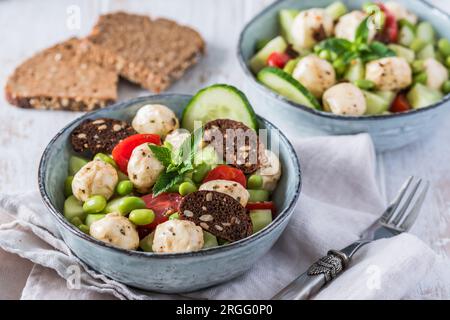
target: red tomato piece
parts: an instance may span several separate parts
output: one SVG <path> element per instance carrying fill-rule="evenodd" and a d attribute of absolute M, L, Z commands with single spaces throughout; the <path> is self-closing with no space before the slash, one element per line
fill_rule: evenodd
<path fill-rule="evenodd" d="M 152 210 L 155 214 L 155 219 L 151 224 L 143 226 L 143 228 L 152 229 L 156 228 L 157 225 L 164 222 L 168 220 L 169 216 L 179 210 L 179 205 L 182 199 L 181 195 L 177 193 L 164 193 L 155 197 L 151 194 L 146 195 L 142 197 L 142 198 L 146 204 L 147 208 Z"/>
<path fill-rule="evenodd" d="M 127 173 L 127 166 L 133 150 L 136 147 L 144 143 L 150 143 L 158 145 L 162 145 L 161 144 L 160 136 L 155 134 L 136 134 L 128 137 L 123 140 L 115 146 L 112 152 L 112 156 L 119 168 L 122 172 Z"/>
<path fill-rule="evenodd" d="M 210 171 L 205 178 L 204 177 L 203 183 L 213 180 L 223 180 L 234 181 L 240 184 L 245 188 L 246 188 L 246 178 L 243 172 L 240 170 L 236 168 L 231 167 L 227 165 L 220 165 Z"/>
<path fill-rule="evenodd" d="M 282 69 L 291 58 L 288 54 L 280 52 L 272 52 L 274 53 L 270 54 L 267 60 L 267 65 L 272 67 L 276 67 Z"/>
<path fill-rule="evenodd" d="M 396 113 L 403 112 L 407 111 L 411 109 L 411 106 L 408 101 L 405 95 L 403 94 L 398 94 L 394 100 L 390 108 L 390 111 Z"/>
<path fill-rule="evenodd" d="M 386 18 L 385 22 L 385 26 L 383 32 L 385 32 L 390 42 L 397 42 L 398 38 L 398 27 L 396 19 L 392 12 L 383 4 L 381 3 L 377 3 L 377 4 L 384 13 Z"/>
<path fill-rule="evenodd" d="M 271 210 L 273 214 L 276 211 L 274 203 L 271 201 L 267 201 L 265 202 L 258 202 L 248 203 L 246 207 L 247 210 Z"/>

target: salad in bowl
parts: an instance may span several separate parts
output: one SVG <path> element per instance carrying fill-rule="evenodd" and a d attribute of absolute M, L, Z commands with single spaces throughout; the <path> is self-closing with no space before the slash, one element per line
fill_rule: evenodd
<path fill-rule="evenodd" d="M 338 1 L 321 8 L 295 9 L 283 8 L 278 11 L 279 33 L 272 39 L 259 39 L 254 55 L 248 61 L 249 67 L 260 83 L 290 101 L 316 110 L 328 112 L 341 116 L 374 116 L 405 112 L 434 105 L 442 100 L 450 91 L 449 69 L 450 65 L 450 41 L 437 35 L 430 21 L 421 21 L 416 14 L 398 2 L 368 3 L 357 9 L 351 10 L 343 3 Z"/>

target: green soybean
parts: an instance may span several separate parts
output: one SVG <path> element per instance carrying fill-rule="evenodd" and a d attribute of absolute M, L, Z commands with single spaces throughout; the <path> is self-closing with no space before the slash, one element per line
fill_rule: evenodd
<path fill-rule="evenodd" d="M 439 40 L 438 45 L 439 52 L 441 52 L 445 57 L 450 56 L 450 41 L 444 38 L 443 38 Z"/>
<path fill-rule="evenodd" d="M 247 187 L 250 189 L 259 189 L 261 188 L 263 184 L 263 180 L 261 176 L 253 174 L 254 175 L 250 175 L 247 180 Z"/>
<path fill-rule="evenodd" d="M 116 193 L 121 196 L 124 196 L 130 194 L 133 190 L 133 183 L 129 180 L 123 180 L 118 183 L 116 187 Z"/>
<path fill-rule="evenodd" d="M 412 68 L 413 72 L 416 73 L 422 72 L 425 68 L 424 61 L 422 60 L 416 60 L 411 63 Z"/>
<path fill-rule="evenodd" d="M 341 75 L 345 72 L 346 68 L 346 64 L 340 59 L 338 59 L 333 62 L 333 66 L 338 74 Z"/>
<path fill-rule="evenodd" d="M 153 252 L 152 246 L 154 237 L 154 232 L 152 232 L 145 237 L 139 242 L 139 246 L 143 251 L 148 252 Z"/>
<path fill-rule="evenodd" d="M 369 80 L 363 79 L 359 79 L 354 81 L 354 85 L 355 85 L 361 89 L 366 90 L 370 90 L 374 88 L 375 87 L 375 83 Z"/>
<path fill-rule="evenodd" d="M 83 205 L 83 211 L 87 214 L 93 214 L 102 212 L 105 208 L 107 204 L 107 201 L 105 197 L 100 195 L 95 195 L 87 199 Z"/>
<path fill-rule="evenodd" d="M 155 217 L 153 210 L 147 209 L 135 209 L 130 212 L 128 219 L 136 225 L 147 225 L 153 222 L 153 221 Z"/>
<path fill-rule="evenodd" d="M 442 87 L 442 92 L 443 90 L 444 94 L 449 94 L 450 92 L 450 80 L 446 80 L 448 81 L 445 81 Z"/>
<path fill-rule="evenodd" d="M 331 54 L 329 50 L 323 50 L 319 53 L 319 57 L 322 59 L 326 60 L 330 60 L 331 58 Z"/>
<path fill-rule="evenodd" d="M 450 69 L 450 56 L 446 58 L 446 63 L 447 67 L 449 67 Z"/>
<path fill-rule="evenodd" d="M 179 215 L 179 214 L 180 213 L 176 212 L 174 213 L 169 216 L 169 220 L 176 220 L 180 218 Z"/>
<path fill-rule="evenodd" d="M 72 186 L 73 176 L 68 176 L 65 181 L 64 188 L 64 193 L 67 198 L 73 194 L 72 190 Z"/>
<path fill-rule="evenodd" d="M 117 165 L 115 161 L 109 156 L 103 153 L 98 153 L 94 156 L 94 160 L 100 160 L 113 166 L 113 167 L 117 168 Z"/>
<path fill-rule="evenodd" d="M 89 228 L 91 225 L 91 224 L 99 220 L 103 219 L 106 215 L 104 214 L 88 214 L 85 219 L 85 223 Z"/>
<path fill-rule="evenodd" d="M 411 41 L 410 48 L 417 53 L 425 47 L 427 43 L 421 39 L 420 38 L 415 38 L 412 42 Z"/>
<path fill-rule="evenodd" d="M 145 209 L 146 207 L 145 203 L 141 198 L 133 196 L 124 196 L 126 197 L 117 198 L 109 202 L 106 207 L 104 211 L 104 213 L 118 212 L 119 213 L 124 216 L 131 212 L 132 210 L 139 209 Z"/>
<path fill-rule="evenodd" d="M 78 227 L 79 225 L 83 224 L 83 222 L 79 217 L 75 217 L 71 219 L 70 222 L 74 225 Z"/>
<path fill-rule="evenodd" d="M 251 202 L 261 202 L 268 201 L 269 199 L 269 192 L 266 190 L 254 190 L 250 189 L 246 191 L 248 191 L 250 196 L 248 201 Z"/>
<path fill-rule="evenodd" d="M 193 183 L 189 182 L 182 182 L 179 187 L 179 191 L 180 195 L 184 196 L 194 192 L 197 191 L 197 188 Z"/>
<path fill-rule="evenodd" d="M 83 232 L 87 234 L 89 234 L 90 230 L 90 229 L 87 225 L 83 224 L 79 224 L 81 225 L 78 225 L 78 228 Z"/>
<path fill-rule="evenodd" d="M 196 183 L 201 183 L 205 177 L 211 169 L 211 166 L 205 163 L 202 163 L 195 167 L 195 168 L 192 175 L 192 180 Z"/>
<path fill-rule="evenodd" d="M 422 72 L 414 76 L 413 82 L 416 83 L 426 84 L 428 79 L 428 77 L 426 73 L 424 72 Z"/>
<path fill-rule="evenodd" d="M 71 221 L 74 217 L 79 217 L 82 221 L 86 218 L 86 214 L 83 210 L 83 207 L 82 202 L 79 201 L 75 196 L 71 195 L 65 200 L 63 210 L 64 215 L 67 220 Z"/>
<path fill-rule="evenodd" d="M 71 156 L 69 159 L 69 175 L 73 176 L 85 165 L 89 162 L 89 160 L 78 156 Z"/>

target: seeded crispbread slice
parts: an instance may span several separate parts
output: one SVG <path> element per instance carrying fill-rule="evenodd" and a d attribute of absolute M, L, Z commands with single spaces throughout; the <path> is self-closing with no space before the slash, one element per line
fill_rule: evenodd
<path fill-rule="evenodd" d="M 8 79 L 5 89 L 6 99 L 12 104 L 24 108 L 46 109 L 80 111 L 88 111 L 105 106 L 117 100 L 117 91 L 118 73 L 102 64 L 98 64 L 108 60 L 106 51 L 101 50 L 87 41 L 76 38 L 72 38 L 64 42 L 57 44 L 38 53 L 21 64 Z"/>
<path fill-rule="evenodd" d="M 226 163 L 235 167 L 241 170 L 246 174 L 252 173 L 259 169 L 261 165 L 261 161 L 264 156 L 264 146 L 260 141 L 256 132 L 241 122 L 228 119 L 216 119 L 205 124 L 203 128 L 204 130 L 203 140 L 205 144 L 211 144 Z"/>
<path fill-rule="evenodd" d="M 172 82 L 178 79 L 184 74 L 185 70 L 196 63 L 199 57 L 204 51 L 205 44 L 201 36 L 194 30 L 188 27 L 180 25 L 173 21 L 161 18 L 153 20 L 150 17 L 122 12 L 117 12 L 100 16 L 88 39 L 93 43 L 108 51 L 115 59 L 112 65 L 124 78 L 154 92 L 160 92 L 169 87 Z"/>
<path fill-rule="evenodd" d="M 99 118 L 101 119 L 90 120 L 86 120 L 73 130 L 71 134 L 71 143 L 74 150 L 81 153 L 88 153 L 91 155 L 101 152 L 102 153 L 111 154 L 113 148 L 121 141 L 127 137 L 136 133 L 135 131 L 127 122 L 108 118 Z"/>
<path fill-rule="evenodd" d="M 252 234 L 252 225 L 251 220 L 245 208 L 236 200 L 232 197 L 226 194 L 214 191 L 205 191 L 199 191 L 189 194 L 183 198 L 180 204 L 180 216 L 184 219 L 191 221 L 218 237 L 230 241 L 236 241 L 247 237 Z"/>

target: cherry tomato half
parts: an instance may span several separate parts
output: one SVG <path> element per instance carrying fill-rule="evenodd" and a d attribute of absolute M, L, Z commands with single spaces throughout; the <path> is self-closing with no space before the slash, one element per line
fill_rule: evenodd
<path fill-rule="evenodd" d="M 240 170 L 236 168 L 231 167 L 227 165 L 220 165 L 210 171 L 205 178 L 204 177 L 203 183 L 213 180 L 224 180 L 233 181 L 239 183 L 245 188 L 246 188 L 246 178 L 243 172 Z"/>
<path fill-rule="evenodd" d="M 263 210 L 268 209 L 266 210 L 271 210 L 273 214 L 274 214 L 276 210 L 275 207 L 274 203 L 270 201 L 265 201 L 267 202 L 258 202 L 248 203 L 246 207 L 247 210 Z"/>
<path fill-rule="evenodd" d="M 164 222 L 168 220 L 169 216 L 179 210 L 179 205 L 182 199 L 181 195 L 177 193 L 164 193 L 155 197 L 151 194 L 146 195 L 142 197 L 142 198 L 146 204 L 147 208 L 152 210 L 155 214 L 155 218 L 153 222 L 149 225 L 143 226 L 143 228 L 154 229 L 159 224 Z"/>
<path fill-rule="evenodd" d="M 291 58 L 288 54 L 280 52 L 272 52 L 274 53 L 270 54 L 267 60 L 267 65 L 272 67 L 276 67 L 282 69 Z"/>
<path fill-rule="evenodd" d="M 379 7 L 384 13 L 386 18 L 385 22 L 385 26 L 383 31 L 388 37 L 389 41 L 394 43 L 397 42 L 398 38 L 398 27 L 396 19 L 394 15 L 385 5 L 381 3 L 376 3 Z"/>
<path fill-rule="evenodd" d="M 115 146 L 112 152 L 112 156 L 119 168 L 122 172 L 127 173 L 127 166 L 133 150 L 136 147 L 144 143 L 152 143 L 157 145 L 161 145 L 161 141 L 159 135 L 153 134 L 136 134 L 128 137 L 123 140 Z"/>
<path fill-rule="evenodd" d="M 408 101 L 405 95 L 403 94 L 398 94 L 394 100 L 390 108 L 390 111 L 396 113 L 403 112 L 407 111 L 411 109 L 411 106 Z"/>

